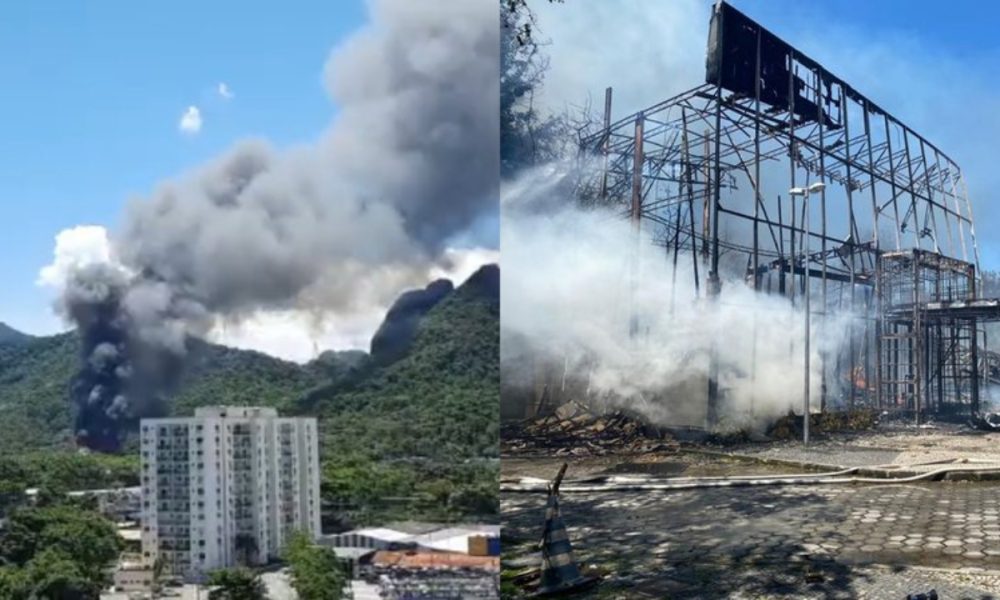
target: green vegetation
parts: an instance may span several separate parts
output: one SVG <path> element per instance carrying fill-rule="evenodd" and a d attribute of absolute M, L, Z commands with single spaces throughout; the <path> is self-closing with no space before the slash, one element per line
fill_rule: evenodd
<path fill-rule="evenodd" d="M 295 534 L 288 543 L 284 558 L 289 567 L 292 585 L 301 600 L 340 600 L 343 596 L 343 590 L 347 582 L 347 574 L 331 549 L 315 545 L 304 534 Z"/>
<path fill-rule="evenodd" d="M 437 305 L 420 324 L 408 356 L 390 365 L 369 372 L 356 381 L 316 389 L 302 400 L 322 420 L 324 499 L 349 513 L 355 523 L 415 517 L 432 520 L 452 520 L 462 518 L 489 518 L 498 514 L 496 491 L 498 485 L 499 327 L 499 305 L 495 296 L 473 279 Z"/>
<path fill-rule="evenodd" d="M 70 490 L 93 489 L 139 485 L 138 470 L 138 456 L 133 454 L 116 455 L 64 452 L 30 452 L 16 455 L 0 455 L 0 516 L 9 508 L 22 502 L 25 488 L 37 487 L 49 494 L 61 494 Z"/>
<path fill-rule="evenodd" d="M 102 588 L 108 584 L 107 567 L 118 557 L 123 545 L 111 523 L 98 514 L 73 503 L 63 503 L 18 508 L 11 513 L 6 527 L 0 537 L 0 598 L 42 598 L 56 600 L 84 600 L 97 599 Z"/>
<path fill-rule="evenodd" d="M 208 596 L 209 600 L 267 600 L 266 587 L 259 574 L 249 569 L 248 568 L 221 569 L 213 572 L 210 577 L 209 584 L 212 588 Z"/>
<path fill-rule="evenodd" d="M 75 334 L 63 334 L 54 336 L 35 338 L 26 344 L 0 344 L 0 456 L 35 449 L 69 448 L 72 440 L 72 420 L 68 397 L 69 384 L 76 370 L 78 340 Z"/>
<path fill-rule="evenodd" d="M 17 345 L 27 343 L 32 339 L 32 337 L 14 329 L 2 322 L 0 322 L 0 346 L 5 345 Z"/>
<path fill-rule="evenodd" d="M 478 273 L 444 299 L 422 319 L 408 353 L 389 365 L 376 365 L 362 352 L 328 352 L 304 366 L 260 354 L 197 341 L 192 344 L 189 364 L 170 410 L 173 415 L 188 415 L 198 406 L 221 404 L 274 406 L 284 414 L 319 417 L 324 503 L 344 519 L 343 526 L 398 519 L 446 520 L 495 518 L 498 513 L 499 277 L 495 267 Z M 116 456 L 78 454 L 73 442 L 69 384 L 76 370 L 79 341 L 75 332 L 6 344 L 0 341 L 0 486 L 0 511 L 5 497 L 31 486 L 60 490 L 135 485 L 137 473 L 134 453 Z"/>

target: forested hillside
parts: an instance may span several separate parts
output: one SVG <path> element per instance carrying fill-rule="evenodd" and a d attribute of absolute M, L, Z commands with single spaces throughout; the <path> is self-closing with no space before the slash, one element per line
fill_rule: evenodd
<path fill-rule="evenodd" d="M 282 413 L 318 416 L 322 438 L 324 498 L 336 513 L 353 522 L 392 518 L 485 518 L 496 513 L 499 385 L 499 269 L 495 265 L 484 267 L 418 317 L 410 338 L 393 362 L 371 360 L 364 352 L 327 352 L 304 366 L 258 353 L 193 340 L 184 379 L 170 406 L 171 415 L 190 415 L 195 407 L 213 404 L 276 406 Z M 67 391 L 77 367 L 79 340 L 74 332 L 32 339 L 12 331 L 0 337 L 0 472 L 15 473 L 24 484 L 59 484 L 59 477 L 39 470 L 38 452 L 55 450 L 70 464 L 55 472 L 77 473 L 74 460 L 73 419 Z M 120 462 L 107 478 L 91 477 L 94 486 L 121 482 Z M 86 459 L 88 470 L 95 458 Z"/>

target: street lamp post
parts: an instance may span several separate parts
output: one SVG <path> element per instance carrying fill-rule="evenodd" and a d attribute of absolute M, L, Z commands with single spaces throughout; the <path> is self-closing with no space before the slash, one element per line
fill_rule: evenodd
<path fill-rule="evenodd" d="M 804 210 L 803 263 L 805 287 L 804 294 L 804 395 L 803 418 L 803 444 L 809 444 L 810 398 L 810 284 L 809 280 L 810 274 L 809 270 L 810 258 L 809 254 L 810 240 L 810 227 L 808 198 L 811 193 L 820 192 L 826 187 L 824 182 L 816 182 L 806 187 L 797 187 L 790 189 L 790 196 L 803 196 Z"/>

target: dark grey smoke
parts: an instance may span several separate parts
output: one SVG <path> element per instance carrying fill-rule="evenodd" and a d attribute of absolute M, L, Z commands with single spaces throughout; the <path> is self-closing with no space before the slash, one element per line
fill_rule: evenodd
<path fill-rule="evenodd" d="M 129 277 L 120 269 L 110 265 L 99 264 L 83 267 L 70 274 L 60 308 L 77 325 L 81 334 L 81 368 L 71 384 L 70 393 L 74 403 L 75 422 L 78 442 L 91 448 L 107 452 L 117 451 L 120 445 L 122 424 L 132 424 L 139 416 L 154 416 L 164 413 L 167 395 L 171 393 L 181 371 L 186 345 L 183 331 L 173 331 L 171 325 L 187 318 L 193 326 L 197 321 L 193 314 L 183 315 L 184 304 L 156 307 L 163 318 L 160 326 L 142 321 L 149 309 L 141 303 L 156 295 L 157 283 Z"/>
<path fill-rule="evenodd" d="M 301 308 L 323 313 L 393 298 L 400 288 L 423 280 L 449 241 L 498 208 L 499 22 L 494 0 L 374 0 L 369 3 L 372 24 L 335 49 L 325 67 L 325 83 L 339 115 L 314 144 L 280 151 L 260 141 L 244 141 L 206 166 L 160 185 L 151 197 L 132 201 L 113 247 L 124 269 L 83 269 L 69 278 L 61 309 L 78 326 L 84 339 L 84 357 L 73 389 L 80 441 L 95 448 L 114 449 L 123 423 L 159 407 L 174 385 L 185 355 L 188 336 L 203 334 L 217 317 L 233 320 L 261 309 Z"/>
<path fill-rule="evenodd" d="M 393 304 L 388 311 L 385 318 L 371 340 L 371 357 L 379 364 L 384 365 L 393 362 L 404 355 L 409 348 L 421 319 L 437 304 L 453 291 L 454 285 L 450 280 L 440 279 L 429 284 L 426 288 L 404 292 Z"/>

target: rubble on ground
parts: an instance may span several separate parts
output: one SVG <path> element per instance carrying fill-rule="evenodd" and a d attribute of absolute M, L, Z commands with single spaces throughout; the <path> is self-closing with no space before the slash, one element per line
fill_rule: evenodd
<path fill-rule="evenodd" d="M 646 453 L 655 452 L 675 452 L 678 448 L 677 442 L 668 434 L 622 411 L 616 411 L 599 415 L 573 403 L 567 403 L 556 409 L 555 414 L 505 425 L 501 431 L 502 449 L 503 454 L 529 454 L 543 449 L 547 455 L 564 456 L 598 456 L 610 454 Z"/>
<path fill-rule="evenodd" d="M 975 413 L 970 422 L 970 426 L 977 429 L 990 432 L 1000 431 L 1000 413 L 992 412 L 988 412 L 986 413 Z"/>
<path fill-rule="evenodd" d="M 810 414 L 810 432 L 814 434 L 824 433 L 864 431 L 873 429 L 879 424 L 879 414 L 874 410 L 868 408 L 844 411 L 832 411 L 814 414 Z M 802 418 L 790 412 L 789 414 L 776 420 L 767 431 L 767 437 L 776 440 L 800 439 L 802 435 Z"/>

